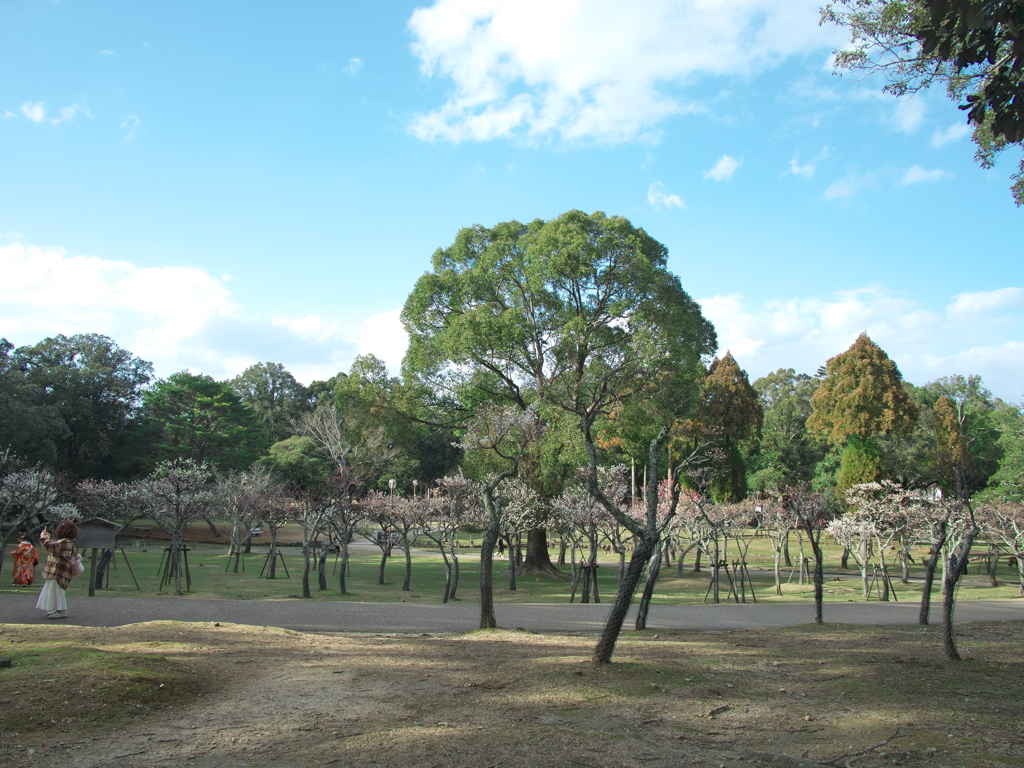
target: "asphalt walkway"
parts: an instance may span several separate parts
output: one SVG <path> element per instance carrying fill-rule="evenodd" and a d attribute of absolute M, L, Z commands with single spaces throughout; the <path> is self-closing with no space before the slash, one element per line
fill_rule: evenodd
<path fill-rule="evenodd" d="M 116 626 L 151 621 L 215 622 L 277 627 L 307 632 L 444 633 L 471 631 L 479 626 L 479 603 L 433 604 L 332 602 L 293 600 L 215 600 L 184 597 L 140 598 L 96 596 L 69 599 L 70 616 L 59 623 L 87 626 Z M 791 626 L 813 622 L 813 604 L 723 603 L 674 606 L 651 606 L 648 629 L 712 630 Z M 543 632 L 598 632 L 603 626 L 611 604 L 496 604 L 495 612 L 499 627 Z M 894 625 L 917 623 L 919 605 L 915 602 L 850 602 L 824 604 L 824 621 L 831 623 Z M 1024 599 L 960 601 L 955 608 L 954 621 L 1024 620 Z M 34 607 L 38 589 L 18 594 L 0 594 L 0 623 L 32 624 L 55 623 Z M 941 605 L 932 604 L 931 622 L 941 622 Z M 630 613 L 624 628 L 633 628 L 635 608 Z"/>

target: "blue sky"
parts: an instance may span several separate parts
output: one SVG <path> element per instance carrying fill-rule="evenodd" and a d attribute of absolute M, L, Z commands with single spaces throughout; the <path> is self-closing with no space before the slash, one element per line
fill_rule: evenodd
<path fill-rule="evenodd" d="M 280 362 L 306 383 L 347 369 L 356 353 L 375 353 L 397 370 L 405 344 L 397 313 L 436 248 L 449 245 L 462 226 L 553 217 L 572 208 L 625 216 L 669 247 L 670 264 L 752 379 L 784 366 L 811 373 L 866 330 L 917 385 L 951 374 L 981 374 L 993 393 L 1013 403 L 1024 399 L 1024 293 L 1021 263 L 1024 210 L 1015 208 L 1007 187 L 1019 154 L 986 171 L 977 166 L 963 115 L 938 89 L 901 102 L 880 92 L 883 83 L 830 74 L 830 53 L 846 41 L 841 30 L 818 26 L 819 0 L 647 0 L 638 6 L 611 0 L 449 0 L 383 3 L 89 0 L 5 0 L 0 14 L 0 335 L 20 346 L 60 333 L 102 332 L 153 364 L 160 377 L 187 368 L 223 379 L 262 361 Z"/>

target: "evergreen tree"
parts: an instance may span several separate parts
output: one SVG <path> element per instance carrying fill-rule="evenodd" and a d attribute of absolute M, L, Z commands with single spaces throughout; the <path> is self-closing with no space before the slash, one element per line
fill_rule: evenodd
<path fill-rule="evenodd" d="M 717 503 L 728 503 L 742 500 L 747 495 L 746 468 L 740 449 L 740 442 L 753 435 L 760 435 L 763 421 L 763 409 L 757 393 L 750 384 L 747 375 L 728 350 L 722 358 L 713 360 L 704 379 L 703 391 L 697 410 L 697 417 L 707 435 L 713 436 L 725 454 L 724 466 L 711 485 L 712 499 Z"/>
<path fill-rule="evenodd" d="M 863 332 L 847 351 L 830 359 L 826 365 L 825 376 L 811 400 L 812 413 L 807 422 L 808 429 L 833 445 L 842 448 L 844 455 L 838 485 L 839 492 L 860 483 L 878 480 L 884 477 L 885 468 L 876 439 L 886 435 L 906 435 L 912 430 L 918 411 L 902 386 L 902 377 L 895 363 Z"/>

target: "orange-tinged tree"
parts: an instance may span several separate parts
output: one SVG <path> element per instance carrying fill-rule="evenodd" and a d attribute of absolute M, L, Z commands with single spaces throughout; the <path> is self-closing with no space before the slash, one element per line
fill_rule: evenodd
<path fill-rule="evenodd" d="M 910 434 L 917 416 L 917 409 L 903 388 L 901 375 L 895 363 L 863 332 L 847 351 L 830 359 L 826 365 L 826 375 L 811 399 L 812 413 L 807 422 L 808 429 L 844 451 L 839 480 L 840 490 L 861 483 L 880 479 L 885 465 L 878 459 L 880 452 L 875 442 L 878 437 L 891 434 L 902 436 Z"/>

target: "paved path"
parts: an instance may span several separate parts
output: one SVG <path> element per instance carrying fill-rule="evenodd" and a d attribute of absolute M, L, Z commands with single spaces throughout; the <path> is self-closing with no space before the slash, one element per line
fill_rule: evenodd
<path fill-rule="evenodd" d="M 300 600 L 247 601 L 182 598 L 138 598 L 97 596 L 71 598 L 69 618 L 60 622 L 86 626 L 115 626 L 157 620 L 232 623 L 316 632 L 347 631 L 366 632 L 464 632 L 479 626 L 479 605 L 475 603 L 427 604 L 331 602 L 308 602 Z M 791 626 L 813 622 L 812 604 L 746 604 L 724 603 L 675 606 L 652 606 L 648 623 L 650 629 L 709 630 Z M 611 604 L 497 604 L 495 610 L 499 626 L 537 631 L 597 632 L 602 628 Z M 917 623 L 918 604 L 907 602 L 861 602 L 824 604 L 824 619 L 831 623 L 896 625 Z M 1024 620 L 1024 599 L 960 601 L 955 610 L 955 621 Z M 38 589 L 21 594 L 0 594 L 0 623 L 42 624 L 54 623 L 34 607 Z M 932 605 L 932 622 L 941 621 L 941 605 Z M 635 612 L 631 610 L 625 628 L 632 628 Z"/>

